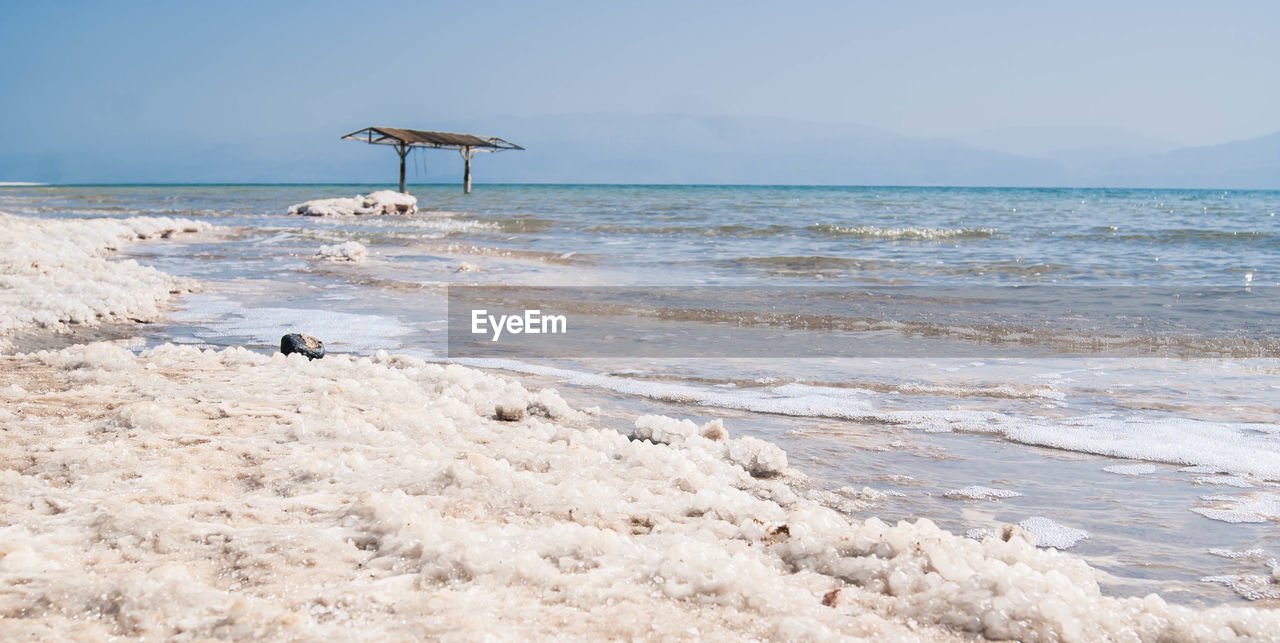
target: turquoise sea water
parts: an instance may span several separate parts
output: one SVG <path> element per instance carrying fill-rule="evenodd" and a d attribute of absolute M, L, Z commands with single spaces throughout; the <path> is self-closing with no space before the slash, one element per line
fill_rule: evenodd
<path fill-rule="evenodd" d="M 853 513 L 894 518 L 929 517 L 960 533 L 1042 516 L 1091 534 L 1072 549 L 1112 575 L 1103 585 L 1117 593 L 1159 591 L 1179 600 L 1233 600 L 1280 557 L 1280 352 L 1273 309 L 1280 278 L 1280 192 L 866 187 L 621 186 L 477 186 L 469 197 L 454 185 L 410 186 L 422 210 L 418 215 L 335 219 L 285 216 L 290 203 L 369 192 L 374 186 L 289 185 L 285 186 L 101 186 L 1 188 L 0 212 L 47 217 L 173 216 L 205 219 L 221 228 L 199 240 L 139 244 L 126 251 L 137 261 L 204 282 L 203 292 L 185 298 L 168 321 L 140 329 L 147 343 L 169 341 L 270 350 L 281 334 L 298 329 L 320 336 L 334 352 L 399 351 L 436 359 L 446 357 L 445 298 L 448 284 L 731 288 L 738 292 L 791 292 L 816 287 L 843 292 L 908 288 L 929 293 L 935 307 L 860 309 L 856 325 L 840 320 L 803 329 L 836 345 L 875 342 L 890 349 L 871 358 L 759 356 L 750 344 L 712 358 L 654 358 L 637 349 L 599 358 L 549 357 L 470 361 L 558 388 L 577 404 L 601 406 L 601 421 L 625 431 L 641 412 L 726 421 L 731 431 L 775 439 L 813 480 L 813 490 Z M 1106 310 L 1122 303 L 1188 309 L 1192 317 L 1154 326 L 1139 319 L 1074 320 L 1069 333 L 1011 307 L 949 307 L 939 296 L 1014 286 L 1046 293 L 1106 292 L 1093 306 Z M 656 319 L 685 328 L 718 323 L 727 304 L 711 295 L 698 308 L 658 311 Z M 316 256 L 320 247 L 355 241 L 369 249 L 365 262 L 335 262 Z M 1023 494 L 1000 500 L 956 500 L 951 492 L 974 484 Z M 754 328 L 780 324 L 768 298 L 746 299 Z M 1035 349 L 1024 355 L 1001 350 L 1011 344 Z"/>

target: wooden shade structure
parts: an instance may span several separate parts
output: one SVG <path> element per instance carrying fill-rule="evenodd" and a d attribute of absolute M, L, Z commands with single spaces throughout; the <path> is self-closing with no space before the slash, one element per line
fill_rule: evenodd
<path fill-rule="evenodd" d="M 472 156 L 478 152 L 493 152 L 505 150 L 524 150 L 522 147 L 497 137 L 483 137 L 467 134 L 385 127 L 368 127 L 341 137 L 344 139 L 362 141 L 370 144 L 389 145 L 394 147 L 400 159 L 399 191 L 405 193 L 405 157 L 414 148 L 457 149 L 464 159 L 464 172 L 463 185 L 465 194 L 471 192 L 471 174 L 470 165 Z"/>

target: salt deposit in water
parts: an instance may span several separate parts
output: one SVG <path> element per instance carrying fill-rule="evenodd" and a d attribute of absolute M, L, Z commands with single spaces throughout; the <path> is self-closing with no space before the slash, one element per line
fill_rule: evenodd
<path fill-rule="evenodd" d="M 389 190 L 379 190 L 366 195 L 357 195 L 353 197 L 343 197 L 312 200 L 290 206 L 286 212 L 290 215 L 317 216 L 324 217 L 366 215 L 405 214 L 412 214 L 417 211 L 417 198 L 411 195 Z"/>
<path fill-rule="evenodd" d="M 1280 521 L 1280 496 L 1270 491 L 1260 491 L 1235 495 L 1221 495 L 1205 496 L 1201 499 L 1211 504 L 1193 508 L 1192 510 L 1210 519 L 1231 523 L 1264 523 L 1270 521 Z"/>
<path fill-rule="evenodd" d="M 1221 485 L 1247 489 L 1250 488 L 1255 488 L 1256 485 L 1246 478 L 1241 476 L 1217 475 L 1219 476 L 1198 476 L 1192 480 L 1194 484 L 1206 484 Z"/>
<path fill-rule="evenodd" d="M 974 485 L 958 489 L 949 490 L 943 493 L 944 498 L 963 500 L 994 500 L 1004 498 L 1018 497 L 1024 495 L 1016 491 L 979 486 Z"/>
<path fill-rule="evenodd" d="M 1150 464 L 1124 464 L 1122 465 L 1113 465 L 1105 467 L 1102 470 L 1109 473 L 1131 476 L 1148 475 L 1153 473 L 1157 470 L 1155 466 Z"/>
<path fill-rule="evenodd" d="M 368 249 L 361 243 L 354 241 L 349 241 L 344 243 L 331 245 L 322 245 L 317 249 L 316 257 L 322 259 L 335 262 L 348 262 L 357 263 L 362 262 L 368 257 Z"/>
<path fill-rule="evenodd" d="M 1280 567 L 1275 567 L 1269 573 L 1259 574 L 1218 575 L 1201 578 L 1202 582 L 1211 582 L 1220 584 L 1229 588 L 1245 599 L 1251 600 L 1280 599 Z"/>
<path fill-rule="evenodd" d="M 1066 526 L 1045 517 L 1032 517 L 1020 522 L 1019 525 L 1031 533 L 1037 546 L 1059 549 L 1069 549 L 1081 541 L 1090 537 L 1087 531 Z"/>

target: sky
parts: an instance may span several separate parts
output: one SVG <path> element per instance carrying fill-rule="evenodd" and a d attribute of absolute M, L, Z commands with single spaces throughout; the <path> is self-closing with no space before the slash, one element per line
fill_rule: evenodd
<path fill-rule="evenodd" d="M 269 2 L 0 2 L 0 181 L 241 180 L 292 178 L 304 170 L 324 174 L 362 173 L 356 165 L 313 166 L 310 156 L 342 154 L 382 172 L 381 156 L 331 145 L 338 135 L 372 124 L 448 129 L 493 123 L 524 123 L 536 140 L 541 118 L 610 114 L 619 123 L 632 116 L 679 114 L 724 118 L 775 118 L 798 122 L 874 128 L 897 136 L 952 139 L 982 148 L 1032 155 L 1051 152 L 1065 140 L 1120 141 L 1154 151 L 1252 138 L 1280 131 L 1280 3 L 1215 3 L 839 2 Z M 509 132 L 476 132 L 513 138 Z"/>

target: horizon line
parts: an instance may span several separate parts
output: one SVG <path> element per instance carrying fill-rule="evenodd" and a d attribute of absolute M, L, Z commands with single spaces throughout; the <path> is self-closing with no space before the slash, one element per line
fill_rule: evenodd
<path fill-rule="evenodd" d="M 474 186 L 505 187 L 674 187 L 697 188 L 810 188 L 953 189 L 1048 190 L 1124 190 L 1273 192 L 1280 191 L 1280 187 L 1250 188 L 1138 186 L 1023 185 L 919 184 L 821 184 L 749 183 L 659 183 L 649 182 L 629 183 L 607 182 L 476 182 Z M 211 187 L 230 186 L 253 187 L 324 186 L 395 187 L 392 183 L 357 181 L 252 181 L 238 182 L 216 181 L 140 182 L 78 182 L 66 183 L 44 182 L 0 181 L 0 190 L 18 188 L 156 187 Z M 406 183 L 406 187 L 438 187 L 453 186 L 461 188 L 460 182 L 428 182 Z"/>

